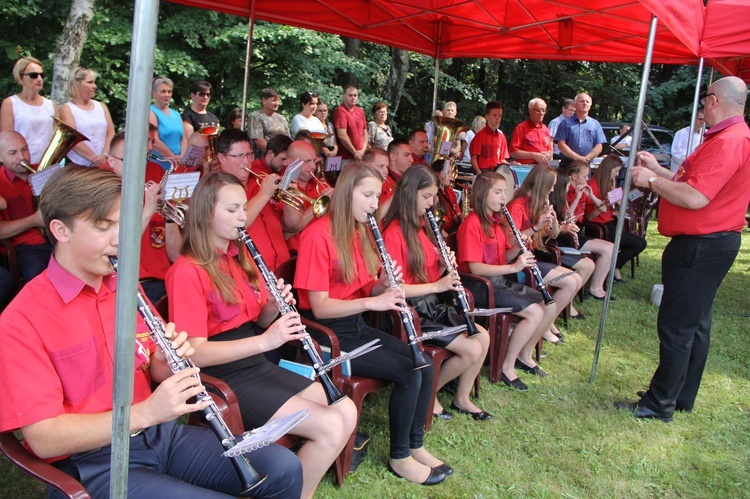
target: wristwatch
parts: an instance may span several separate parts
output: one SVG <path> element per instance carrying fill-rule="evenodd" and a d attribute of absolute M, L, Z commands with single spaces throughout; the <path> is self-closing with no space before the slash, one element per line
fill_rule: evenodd
<path fill-rule="evenodd" d="M 659 177 L 655 176 L 653 176 L 648 179 L 648 184 L 649 188 L 653 190 L 653 182 Z"/>

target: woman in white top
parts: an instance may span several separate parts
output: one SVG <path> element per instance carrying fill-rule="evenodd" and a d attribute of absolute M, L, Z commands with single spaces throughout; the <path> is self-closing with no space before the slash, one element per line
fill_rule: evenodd
<path fill-rule="evenodd" d="M 316 93 L 307 91 L 301 94 L 300 99 L 302 108 L 301 112 L 294 116 L 291 125 L 291 134 L 293 139 L 300 130 L 307 130 L 311 132 L 319 132 L 323 133 L 327 130 L 322 123 L 315 115 L 318 104 L 318 97 Z"/>
<path fill-rule="evenodd" d="M 87 68 L 77 67 L 70 81 L 69 96 L 71 100 L 61 107 L 60 112 L 62 121 L 71 126 L 84 135 L 90 140 L 77 144 L 67 155 L 69 160 L 77 165 L 99 167 L 107 162 L 106 156 L 109 152 L 109 144 L 115 132 L 112 119 L 106 105 L 93 99 L 97 88 L 95 81 L 98 75 L 96 71 Z"/>
<path fill-rule="evenodd" d="M 52 117 L 58 117 L 57 106 L 50 100 L 40 95 L 44 81 L 44 72 L 40 61 L 32 57 L 23 57 L 15 63 L 13 70 L 14 79 L 23 86 L 20 93 L 4 99 L 0 108 L 0 131 L 15 131 L 21 134 L 25 139 L 29 148 L 32 164 L 38 164 L 52 137 L 54 124 Z"/>
<path fill-rule="evenodd" d="M 472 122 L 470 130 L 467 131 L 465 137 L 466 145 L 462 159 L 462 162 L 471 163 L 469 148 L 471 142 L 475 136 L 480 130 L 486 126 L 486 119 L 482 116 L 476 116 Z"/>

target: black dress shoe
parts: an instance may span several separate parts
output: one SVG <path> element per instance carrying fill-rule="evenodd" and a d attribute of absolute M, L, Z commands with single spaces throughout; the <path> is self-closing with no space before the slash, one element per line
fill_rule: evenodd
<path fill-rule="evenodd" d="M 485 411 L 474 412 L 470 412 L 462 409 L 456 406 L 454 401 L 451 404 L 451 408 L 458 413 L 463 414 L 471 415 L 472 418 L 477 421 L 484 421 L 494 418 L 491 414 Z"/>
<path fill-rule="evenodd" d="M 584 320 L 585 320 L 585 315 L 581 312 L 579 311 L 577 315 L 573 316 L 572 314 L 570 317 L 571 319 Z"/>
<path fill-rule="evenodd" d="M 444 409 L 439 413 L 433 413 L 433 416 L 438 419 L 446 420 L 450 420 L 454 418 L 453 414 L 445 409 Z"/>
<path fill-rule="evenodd" d="M 436 468 L 431 468 L 431 472 L 427 479 L 420 484 L 425 486 L 434 485 L 440 483 L 445 480 L 446 476 L 444 472 L 440 471 Z M 400 475 L 391 467 L 389 462 L 387 466 L 390 472 L 394 475 L 400 478 L 405 478 Z"/>
<path fill-rule="evenodd" d="M 520 391 L 527 391 L 529 387 L 518 378 L 511 380 L 503 373 L 501 376 L 501 381 L 507 386 L 511 388 L 516 389 Z"/>
<path fill-rule="evenodd" d="M 673 416 L 663 416 L 643 406 L 639 406 L 639 402 L 616 401 L 613 406 L 617 409 L 627 410 L 636 417 L 644 419 L 657 419 L 663 422 L 668 423 L 673 420 Z"/>
<path fill-rule="evenodd" d="M 538 365 L 531 367 L 527 365 L 523 362 L 516 358 L 515 364 L 515 368 L 536 376 L 541 377 L 547 377 L 547 373 L 541 369 Z"/>
<path fill-rule="evenodd" d="M 627 282 L 627 280 L 620 278 L 614 277 L 613 280 L 614 282 L 619 284 L 623 284 Z"/>
<path fill-rule="evenodd" d="M 448 465 L 444 463 L 440 465 L 435 467 L 434 468 L 434 469 L 443 473 L 447 476 L 449 476 L 453 474 L 454 473 L 454 469 Z"/>
<path fill-rule="evenodd" d="M 692 413 L 693 410 L 691 406 L 690 408 L 677 404 L 674 411 L 688 413 Z M 639 398 L 643 398 L 647 391 L 641 390 L 636 392 L 636 393 Z"/>

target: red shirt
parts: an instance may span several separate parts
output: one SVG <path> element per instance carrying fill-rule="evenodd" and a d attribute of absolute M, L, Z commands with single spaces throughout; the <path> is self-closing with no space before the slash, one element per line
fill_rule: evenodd
<path fill-rule="evenodd" d="M 548 127 L 542 123 L 536 124 L 529 119 L 518 124 L 514 130 L 511 139 L 508 152 L 512 153 L 519 150 L 524 151 L 546 153 L 552 151 L 552 141 Z M 532 159 L 522 159 L 516 158 L 516 161 L 523 164 L 534 164 L 537 162 Z"/>
<path fill-rule="evenodd" d="M 531 219 L 530 206 L 529 207 L 530 200 L 529 196 L 526 195 L 514 198 L 507 206 L 509 212 L 516 225 L 517 229 L 521 232 L 532 227 L 533 223 Z"/>
<path fill-rule="evenodd" d="M 271 200 L 263 208 L 251 225 L 247 228 L 247 232 L 257 247 L 269 269 L 273 271 L 280 265 L 291 257 L 289 252 L 284 234 L 282 219 L 283 219 L 283 203 Z M 246 193 L 249 200 L 257 194 L 261 187 L 251 178 L 248 182 Z M 254 161 L 253 171 L 257 172 Z"/>
<path fill-rule="evenodd" d="M 506 138 L 499 129 L 494 131 L 487 126 L 478 132 L 472 140 L 470 146 L 470 153 L 471 157 L 477 156 L 477 162 L 478 166 L 481 170 L 494 169 L 503 160 L 507 160 L 509 157 Z"/>
<path fill-rule="evenodd" d="M 592 206 L 596 207 L 585 192 L 581 194 L 581 196 L 574 212 L 577 221 L 581 222 L 584 221 L 584 213 L 591 211 Z M 570 185 L 566 195 L 567 205 L 571 207 L 576 197 L 576 190 L 574 185 Z"/>
<path fill-rule="evenodd" d="M 472 212 L 462 223 L 459 227 L 457 237 L 459 271 L 470 272 L 468 262 L 483 263 L 493 265 L 506 265 L 506 251 L 511 248 L 502 226 L 499 221 L 491 227 L 491 237 L 487 236 L 482 228 L 481 221 L 476 213 Z"/>
<path fill-rule="evenodd" d="M 304 187 L 300 183 L 298 186 L 302 193 L 315 201 L 320 196 L 317 190 L 317 186 L 314 180 L 310 180 L 312 181 L 308 181 Z M 286 239 L 286 243 L 289 251 L 298 251 L 301 231 Z M 309 203 L 305 202 L 305 206 L 306 208 L 310 206 Z"/>
<path fill-rule="evenodd" d="M 413 162 L 412 165 L 423 164 L 423 165 L 427 165 L 427 161 L 425 157 L 423 156 L 416 155 L 416 154 L 412 152 L 412 158 Z"/>
<path fill-rule="evenodd" d="M 115 348 L 115 325 L 116 275 L 106 276 L 98 292 L 62 268 L 53 257 L 45 271 L 27 284 L 0 316 L 0 375 L 5 382 L 0 383 L 0 431 L 12 430 L 64 414 L 93 414 L 113 410 L 113 379 Z M 151 381 L 148 368 L 153 347 L 148 336 L 148 331 L 142 320 L 136 319 L 134 310 L 133 322 L 134 336 L 136 342 L 133 403 L 141 402 L 151 394 Z"/>
<path fill-rule="evenodd" d="M 403 270 L 403 279 L 406 284 L 419 284 L 423 282 L 417 281 L 409 264 L 409 247 L 402 231 L 398 220 L 394 220 L 387 226 L 383 232 L 383 237 L 386 248 L 389 254 L 396 264 L 401 266 Z M 424 265 L 427 275 L 427 282 L 429 283 L 438 281 L 442 274 L 441 260 L 438 249 L 434 243 L 428 237 L 423 227 L 418 236 L 425 258 Z"/>
<path fill-rule="evenodd" d="M 326 215 L 309 224 L 302 233 L 295 277 L 294 286 L 299 292 L 299 301 L 300 309 L 310 310 L 308 291 L 323 291 L 329 293 L 329 297 L 342 300 L 363 298 L 370 296 L 377 277 L 369 275 L 362 253 L 359 237 L 356 231 L 353 240 L 353 250 L 355 266 L 355 276 L 352 282 L 348 284 L 343 281 L 339 268 L 338 254 L 331 235 L 330 217 Z"/>
<path fill-rule="evenodd" d="M 452 188 L 448 187 L 439 191 L 440 202 L 439 206 L 444 207 L 446 211 L 443 221 L 444 221 L 442 228 L 446 233 L 452 233 L 456 231 L 461 222 L 461 216 L 462 210 L 458 203 L 456 192 Z"/>
<path fill-rule="evenodd" d="M 662 198 L 659 209 L 659 218 L 658 227 L 661 234 L 668 237 L 680 235 L 703 235 L 716 232 L 731 231 L 739 232 L 746 224 L 745 215 L 750 199 L 750 131 L 742 116 L 736 116 L 715 125 L 706 132 L 704 142 L 683 163 L 673 179 L 678 182 L 686 182 L 709 199 L 709 203 L 701 209 L 695 210 L 680 208 Z"/>
<path fill-rule="evenodd" d="M 7 208 L 4 210 L 0 210 L 0 221 L 11 221 L 21 219 L 30 216 L 34 214 L 33 203 L 33 197 L 30 184 L 27 180 L 22 179 L 16 175 L 6 167 L 0 167 L 0 195 L 7 200 Z M 47 242 L 42 234 L 41 230 L 37 228 L 32 228 L 10 238 L 10 241 L 13 246 L 24 245 L 42 245 Z"/>
<path fill-rule="evenodd" d="M 156 213 L 152 217 L 146 230 L 143 234 L 141 240 L 141 252 L 139 274 L 139 279 L 145 279 L 149 278 L 153 279 L 164 280 L 171 264 L 166 251 L 166 227 L 164 217 Z M 146 182 L 152 181 L 158 183 L 161 181 L 165 171 L 157 164 L 149 161 L 146 166 L 145 175 Z"/>
<path fill-rule="evenodd" d="M 256 321 L 260 314 L 262 305 L 267 301 L 267 292 L 261 278 L 259 291 L 251 286 L 247 275 L 234 258 L 240 249 L 233 243 L 229 245 L 228 253 L 219 252 L 219 269 L 222 273 L 231 277 L 235 284 L 234 288 L 238 294 L 241 302 L 234 304 L 227 303 L 213 285 L 207 271 L 192 258 L 184 255 L 177 259 L 167 275 L 166 286 L 169 299 L 170 318 L 176 325 L 178 331 L 187 330 L 191 336 L 208 338 L 237 327 L 248 322 Z M 241 251 L 248 252 L 243 244 Z M 253 262 L 253 268 L 258 271 Z"/>
<path fill-rule="evenodd" d="M 597 223 L 605 224 L 613 220 L 613 214 L 612 207 L 608 206 L 606 210 L 595 217 L 590 221 Z M 592 194 L 603 202 L 607 200 L 606 193 L 602 194 L 597 181 L 591 178 L 588 183 L 592 190 Z M 585 211 L 587 215 L 598 208 L 592 203 L 586 205 Z"/>
<path fill-rule="evenodd" d="M 333 124 L 336 129 L 346 129 L 346 132 L 355 150 L 360 150 L 364 144 L 364 134 L 367 124 L 364 111 L 360 107 L 354 106 L 351 110 L 342 104 L 337 107 L 333 115 Z M 338 149 L 342 159 L 352 159 L 353 155 L 347 148 L 342 146 Z"/>
<path fill-rule="evenodd" d="M 400 176 L 396 173 L 389 169 L 388 174 L 383 182 L 382 187 L 381 194 L 379 200 L 379 204 L 381 205 L 391 197 L 395 191 Z"/>

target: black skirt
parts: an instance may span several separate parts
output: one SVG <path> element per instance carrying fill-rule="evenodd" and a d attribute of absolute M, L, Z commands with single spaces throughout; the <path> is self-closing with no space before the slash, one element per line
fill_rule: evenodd
<path fill-rule="evenodd" d="M 293 396 L 310 386 L 313 381 L 270 362 L 263 354 L 258 354 L 221 365 L 201 368 L 203 372 L 225 381 L 235 393 L 241 410 L 244 427 L 248 430 L 262 426 Z M 240 339 L 260 334 L 254 323 L 248 322 L 239 327 L 209 338 L 209 341 L 228 341 Z"/>

